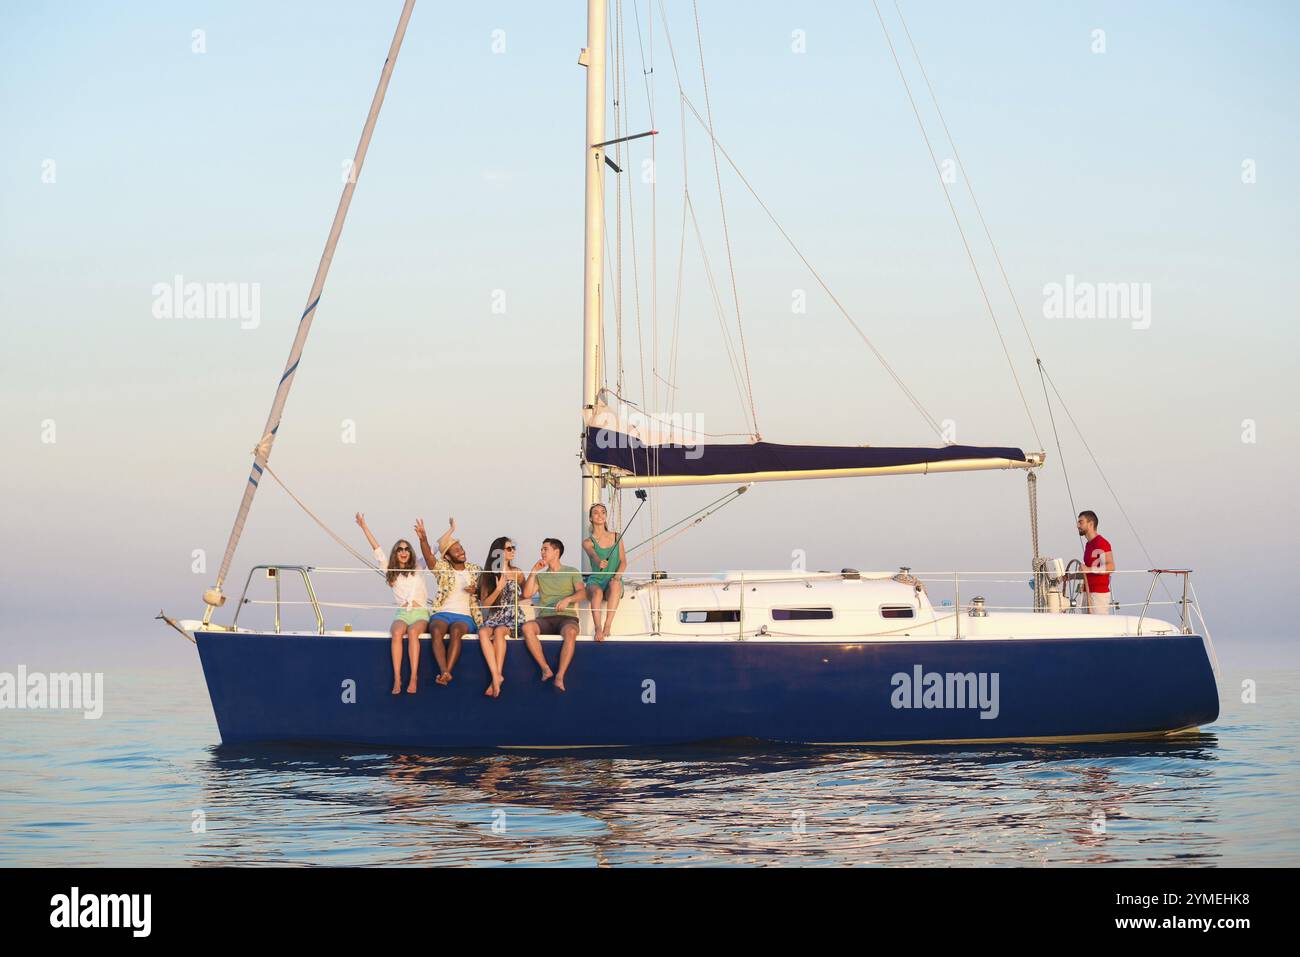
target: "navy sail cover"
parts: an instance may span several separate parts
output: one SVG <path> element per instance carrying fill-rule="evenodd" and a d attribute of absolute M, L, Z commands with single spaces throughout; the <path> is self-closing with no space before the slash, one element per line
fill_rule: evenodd
<path fill-rule="evenodd" d="M 938 448 L 804 445 L 790 445 L 762 442 L 685 445 L 646 445 L 638 438 L 615 430 L 587 428 L 585 440 L 585 458 L 588 463 L 619 469 L 637 476 L 688 476 L 733 475 L 749 473 L 884 468 L 943 462 L 984 459 L 1005 459 L 1015 462 L 1027 461 L 1021 448 L 953 445 Z"/>

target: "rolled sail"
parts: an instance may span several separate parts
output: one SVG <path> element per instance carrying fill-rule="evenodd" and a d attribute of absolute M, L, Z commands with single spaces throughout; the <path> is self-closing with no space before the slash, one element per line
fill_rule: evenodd
<path fill-rule="evenodd" d="M 585 462 L 611 469 L 610 482 L 621 487 L 642 487 L 806 479 L 1037 467 L 1043 463 L 1043 453 L 1026 454 L 1021 448 L 952 445 L 934 448 L 854 446 L 792 445 L 764 442 L 647 444 L 635 436 L 608 428 L 587 428 L 585 432 Z"/>

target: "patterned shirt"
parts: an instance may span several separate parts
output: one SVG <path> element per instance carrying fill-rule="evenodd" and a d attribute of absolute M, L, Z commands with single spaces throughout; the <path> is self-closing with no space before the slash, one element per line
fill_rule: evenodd
<path fill-rule="evenodd" d="M 447 559 L 438 560 L 432 570 L 437 580 L 438 592 L 432 603 L 435 611 L 443 609 L 448 597 L 456 586 L 457 571 Z M 483 617 L 478 598 L 478 580 L 482 567 L 473 562 L 465 562 L 463 571 L 468 572 L 469 587 L 473 589 L 473 594 L 470 598 L 470 613 L 476 624 L 482 625 Z"/>

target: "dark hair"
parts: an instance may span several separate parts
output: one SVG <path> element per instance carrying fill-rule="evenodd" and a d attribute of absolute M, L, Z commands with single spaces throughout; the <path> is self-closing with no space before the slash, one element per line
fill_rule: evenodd
<path fill-rule="evenodd" d="M 483 571 L 479 577 L 479 585 L 480 599 L 486 598 L 496 589 L 498 580 L 498 571 L 510 568 L 509 560 L 505 555 L 505 545 L 512 540 L 509 536 L 500 536 L 492 542 L 488 555 L 483 565 Z"/>
<path fill-rule="evenodd" d="M 1099 524 L 1098 518 L 1095 512 L 1090 510 L 1085 510 L 1080 512 L 1078 518 L 1083 519 L 1090 520 L 1094 528 L 1098 528 Z"/>
<path fill-rule="evenodd" d="M 547 537 L 543 541 L 544 545 L 550 545 L 557 549 L 562 558 L 564 551 L 564 545 L 560 539 Z"/>
<path fill-rule="evenodd" d="M 413 575 L 417 567 L 414 550 L 408 541 L 404 539 L 395 543 L 391 551 L 387 564 L 387 570 L 385 576 L 388 585 L 392 586 L 399 575 Z M 398 547 L 404 544 L 408 551 L 408 564 L 400 564 L 397 557 Z"/>

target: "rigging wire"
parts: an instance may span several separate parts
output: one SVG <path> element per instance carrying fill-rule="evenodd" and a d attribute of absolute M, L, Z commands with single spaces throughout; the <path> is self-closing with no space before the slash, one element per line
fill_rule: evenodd
<path fill-rule="evenodd" d="M 964 229 L 962 225 L 933 147 L 894 46 L 877 0 L 871 1 L 879 19 L 882 31 L 901 80 L 936 173 L 939 178 L 945 198 L 977 282 L 989 316 L 993 324 L 1035 438 L 1041 449 L 1042 441 L 1014 364 Z"/>
<path fill-rule="evenodd" d="M 708 257 L 702 232 L 694 207 L 687 192 L 687 207 L 690 213 L 706 277 L 710 290 L 732 373 L 741 402 L 743 414 L 744 399 L 743 374 L 725 321 L 725 310 Z"/>
<path fill-rule="evenodd" d="M 687 225 L 689 192 L 683 187 L 681 219 L 682 225 L 679 243 L 679 248 L 672 328 L 667 365 L 667 378 L 663 380 L 665 388 L 665 405 L 670 410 L 674 408 L 678 391 L 677 380 L 685 263 L 684 257 L 687 234 Z"/>
<path fill-rule="evenodd" d="M 639 265 L 634 196 L 634 190 L 629 183 L 627 195 L 632 276 L 632 291 L 636 328 L 639 373 L 642 399 L 646 399 L 646 385 L 645 350 L 640 286 Z M 630 126 L 627 116 L 629 102 L 627 88 L 627 78 L 628 70 L 624 28 L 623 0 L 617 0 L 618 12 L 617 18 L 621 85 L 621 98 L 623 106 L 623 129 L 619 136 L 625 136 Z M 632 163 L 629 146 L 628 164 Z M 620 310 L 622 284 L 620 279 Z M 651 121 L 650 129 L 656 129 Z M 636 0 L 632 0 L 634 10 Z M 650 137 L 652 147 L 654 137 Z M 653 255 L 653 237 L 651 248 Z"/>
<path fill-rule="evenodd" d="M 714 130 L 709 93 L 707 73 L 705 68 L 698 0 L 692 0 L 704 97 L 708 119 L 708 129 L 713 148 L 712 152 L 724 240 L 727 256 L 737 328 L 739 333 L 740 349 L 744 362 L 744 373 L 749 403 L 752 429 L 756 440 L 761 440 L 761 434 L 758 426 L 747 352 L 740 308 L 733 256 L 717 152 L 717 142 L 713 134 Z"/>
<path fill-rule="evenodd" d="M 615 173 L 615 253 L 613 261 L 614 311 L 616 338 L 616 387 L 620 392 L 624 391 L 623 312 L 622 294 L 623 278 L 622 255 L 622 174 Z M 621 16 L 621 0 L 614 0 L 615 17 L 614 30 L 607 33 L 609 52 L 610 87 L 613 91 L 614 145 L 615 165 L 621 169 L 624 165 L 622 156 L 623 144 L 621 139 L 624 134 L 621 96 L 619 91 L 620 61 L 619 25 Z"/>
<path fill-rule="evenodd" d="M 922 404 L 859 325 L 772 212 L 722 144 L 715 139 L 715 145 L 745 187 L 788 244 L 854 331 L 873 354 L 882 367 L 935 433 L 942 439 L 943 430 L 938 421 Z M 680 98 L 699 123 L 707 129 L 705 120 L 683 90 L 679 88 Z"/>
<path fill-rule="evenodd" d="M 943 430 L 938 421 L 924 406 L 863 330 L 778 220 L 713 132 L 711 125 L 686 94 L 663 0 L 658 0 L 659 13 L 678 91 L 682 136 L 682 171 L 684 192 L 689 191 L 689 176 L 687 159 L 687 132 L 685 117 L 688 109 L 708 134 L 715 158 L 721 155 L 818 284 L 832 301 L 839 312 L 933 432 L 942 440 Z M 689 198 L 684 194 L 672 331 L 666 375 L 656 375 L 670 395 L 676 389 L 684 266 L 685 235 L 689 208 Z"/>
<path fill-rule="evenodd" d="M 952 134 L 947 124 L 936 94 L 920 56 L 898 2 L 894 0 L 894 5 L 913 54 L 948 142 L 953 151 L 955 161 L 965 183 L 982 228 L 999 269 L 1000 274 L 1006 287 L 1033 355 L 1038 360 L 1039 354 L 998 250 L 975 193 L 971 179 L 968 175 Z"/>
<path fill-rule="evenodd" d="M 656 138 L 650 137 L 650 190 L 651 194 L 650 213 L 650 313 L 651 339 L 651 382 L 657 374 L 657 362 L 659 354 L 657 296 L 658 287 L 657 272 L 657 189 Z M 649 0 L 647 6 L 650 36 L 649 41 L 650 58 L 647 69 L 646 45 L 636 4 L 634 0 L 632 4 L 637 32 L 638 48 L 641 60 L 642 76 L 645 89 L 650 130 L 657 129 L 653 86 L 651 79 L 653 72 L 653 21 L 649 17 Z M 644 367 L 643 363 L 643 399 L 648 398 L 645 394 Z M 634 271 L 636 261 L 634 252 Z"/>
<path fill-rule="evenodd" d="M 650 275 L 651 355 L 651 381 L 656 399 L 658 394 L 658 369 L 659 351 L 657 241 L 657 137 L 652 137 L 650 143 L 651 181 L 650 219 L 651 251 Z M 654 68 L 653 19 L 650 6 L 651 0 L 647 0 L 647 27 L 649 55 L 648 67 L 639 14 L 636 4 L 633 0 L 634 18 L 637 26 L 638 46 L 641 56 L 643 81 L 645 86 L 650 129 L 657 129 L 653 76 Z M 656 538 L 659 525 L 658 496 L 651 496 L 649 522 L 652 538 Z M 659 566 L 657 545 L 651 545 L 651 564 L 656 570 Z M 657 471 L 659 453 L 657 449 L 654 454 Z"/>
<path fill-rule="evenodd" d="M 679 100 L 683 86 L 663 0 L 658 0 L 658 8 L 675 80 L 679 93 L 678 111 L 681 134 L 681 155 L 683 196 L 673 323 L 667 366 L 667 377 L 664 381 L 666 405 L 670 410 L 675 407 L 676 397 L 679 388 L 677 384 L 681 321 L 681 311 L 684 282 L 684 255 L 687 231 L 689 179 L 688 142 L 685 107 Z"/>
<path fill-rule="evenodd" d="M 908 43 L 954 157 L 955 162 L 965 185 L 1005 287 L 1010 298 L 1040 375 L 1040 381 L 1056 444 L 1056 448 L 1072 509 L 1072 518 L 1078 514 L 1073 497 L 1067 465 L 1056 427 L 1052 406 L 1044 373 L 1044 365 L 997 246 L 974 189 L 973 182 L 966 169 L 931 82 L 898 1 L 894 0 L 894 6 Z"/>
<path fill-rule="evenodd" d="M 1062 465 L 1062 471 L 1071 508 L 1071 517 L 1076 517 L 1079 513 L 1072 493 L 1072 489 L 1063 454 L 1061 441 L 1059 436 L 1051 403 L 1047 395 L 1046 371 L 1041 359 L 1039 358 L 1036 363 L 1043 386 L 1049 419 L 1057 449 L 1057 453 Z"/>

